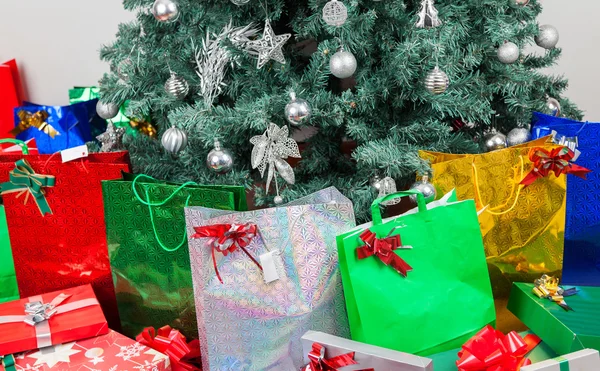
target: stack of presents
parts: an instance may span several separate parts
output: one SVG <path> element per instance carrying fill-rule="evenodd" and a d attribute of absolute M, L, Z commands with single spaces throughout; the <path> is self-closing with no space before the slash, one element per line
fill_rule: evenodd
<path fill-rule="evenodd" d="M 427 204 L 420 192 L 407 191 L 391 194 L 372 202 L 372 223 L 356 226 L 352 202 L 332 187 L 279 207 L 248 211 L 245 189 L 240 186 L 176 184 L 132 173 L 127 151 L 64 156 L 64 151 L 84 145 L 107 126 L 95 113 L 97 91 L 93 88 L 73 89 L 71 106 L 53 107 L 22 102 L 15 63 L 0 66 L 0 127 L 7 143 L 0 151 L 0 182 L 3 203 L 0 210 L 0 370 L 19 370 L 330 371 L 451 371 L 600 371 L 600 182 L 600 142 L 598 126 L 535 113 L 532 142 L 484 154 L 462 155 L 422 152 L 421 157 L 430 163 L 439 199 Z M 399 216 L 383 219 L 381 206 L 407 195 L 415 199 L 417 207 Z"/>

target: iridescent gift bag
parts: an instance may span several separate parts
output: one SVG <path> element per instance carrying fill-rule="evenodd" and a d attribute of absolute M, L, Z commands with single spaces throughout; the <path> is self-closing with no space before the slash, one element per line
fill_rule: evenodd
<path fill-rule="evenodd" d="M 231 370 L 258 371 L 268 370 L 297 371 L 303 364 L 301 337 L 308 330 L 322 331 L 338 336 L 349 337 L 349 328 L 342 288 L 335 237 L 356 226 L 352 203 L 334 188 L 329 188 L 281 207 L 248 212 L 235 212 L 196 207 L 186 208 L 186 218 L 203 366 L 204 371 Z M 223 228 L 256 228 L 256 234 L 245 247 L 225 255 L 213 249 L 214 238 L 196 238 L 200 229 Z M 258 266 L 269 269 L 262 258 L 270 252 L 280 279 L 266 284 L 263 272 Z"/>

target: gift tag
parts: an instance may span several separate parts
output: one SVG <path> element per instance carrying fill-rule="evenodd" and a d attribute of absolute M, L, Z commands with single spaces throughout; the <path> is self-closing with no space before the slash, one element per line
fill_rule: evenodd
<path fill-rule="evenodd" d="M 87 145 L 84 144 L 84 145 L 64 150 L 60 152 L 61 154 L 62 161 L 63 163 L 75 160 L 81 158 L 88 157 L 89 152 L 88 149 Z"/>
<path fill-rule="evenodd" d="M 270 251 L 260 256 L 260 262 L 263 269 L 265 283 L 269 283 L 280 279 L 280 276 L 278 266 L 281 262 L 281 259 L 279 251 Z"/>

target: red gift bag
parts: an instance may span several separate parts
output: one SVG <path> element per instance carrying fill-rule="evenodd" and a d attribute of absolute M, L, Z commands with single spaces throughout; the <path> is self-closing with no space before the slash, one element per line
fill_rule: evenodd
<path fill-rule="evenodd" d="M 0 65 L 0 138 L 6 138 L 14 136 L 9 133 L 15 126 L 14 117 L 14 108 L 18 107 L 21 105 L 23 97 L 23 91 L 21 83 L 19 71 L 15 60 L 11 60 Z"/>
<path fill-rule="evenodd" d="M 90 154 L 85 158 L 62 164 L 61 155 L 0 155 L 0 183 L 5 209 L 20 296 L 26 297 L 91 283 L 111 328 L 119 330 L 120 326 L 108 254 L 101 181 L 121 178 L 121 171 L 130 171 L 128 152 Z"/>

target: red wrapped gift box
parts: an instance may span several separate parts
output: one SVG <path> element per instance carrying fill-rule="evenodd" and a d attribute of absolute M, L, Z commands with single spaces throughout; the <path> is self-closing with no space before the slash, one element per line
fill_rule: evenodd
<path fill-rule="evenodd" d="M 15 356 L 15 369 L 19 371 L 23 370 L 38 371 L 50 370 L 57 371 L 171 371 L 170 360 L 166 355 L 138 343 L 112 330 L 108 334 L 97 337 L 55 346 L 41 350 L 30 351 Z M 0 371 L 5 371 L 1 364 Z"/>
<path fill-rule="evenodd" d="M 0 304 L 0 355 L 6 355 L 92 337 L 108 333 L 108 325 L 91 286 L 86 285 Z"/>

